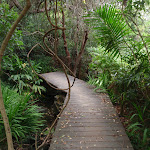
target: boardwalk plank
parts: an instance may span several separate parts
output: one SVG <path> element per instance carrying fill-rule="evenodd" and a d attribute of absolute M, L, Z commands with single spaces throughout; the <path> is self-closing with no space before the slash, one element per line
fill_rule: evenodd
<path fill-rule="evenodd" d="M 81 80 L 77 79 L 74 86 L 71 89 L 71 98 L 69 103 L 66 109 L 65 109 L 58 122 L 49 150 L 86 150 L 84 149 L 91 150 L 133 150 L 132 146 L 129 139 L 126 134 L 123 126 L 120 121 L 118 116 L 107 94 L 100 93 L 100 94 L 93 92 L 93 88 L 85 82 Z M 67 88 L 67 81 L 64 74 L 59 72 L 55 72 L 51 73 L 41 74 L 48 82 L 54 85 L 59 88 Z M 70 81 L 73 82 L 73 77 L 69 76 Z"/>
<path fill-rule="evenodd" d="M 92 147 L 96 147 L 103 148 L 101 147 L 106 148 L 117 148 L 115 147 L 120 148 L 131 148 L 131 145 L 128 145 L 128 141 L 124 141 L 124 143 L 118 142 L 116 142 L 112 141 L 114 142 L 109 142 L 109 145 L 107 141 L 106 142 L 102 141 L 101 143 L 101 141 L 97 142 L 98 141 L 92 142 L 94 141 L 90 142 L 92 141 L 85 142 L 87 141 L 66 141 L 63 140 L 59 141 L 55 141 L 54 144 L 56 143 L 58 147 L 60 145 L 61 148 L 61 145 L 65 145 L 65 147 L 79 147 L 77 148 L 86 147 L 90 148 Z"/>

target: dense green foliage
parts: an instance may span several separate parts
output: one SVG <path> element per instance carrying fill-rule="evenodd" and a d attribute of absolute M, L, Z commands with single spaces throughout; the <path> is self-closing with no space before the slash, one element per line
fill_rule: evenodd
<path fill-rule="evenodd" d="M 42 109 L 38 106 L 34 104 L 36 103 L 33 101 L 31 101 L 31 98 L 32 94 L 28 95 L 19 95 L 16 90 L 12 89 L 11 89 L 7 86 L 2 84 L 2 90 L 5 107 L 8 115 L 9 120 L 13 138 L 18 141 L 18 145 L 21 141 L 23 142 L 33 138 L 33 134 L 34 134 L 40 131 L 42 126 L 43 126 L 44 120 L 42 119 L 43 115 L 41 112 Z M 0 139 L 4 139 L 5 135 L 5 132 L 2 119 L 0 114 Z"/>
<path fill-rule="evenodd" d="M 89 66 L 91 71 L 91 76 L 89 82 L 89 83 L 94 84 L 98 87 L 101 88 L 106 88 L 110 83 L 110 81 L 114 79 L 118 72 L 120 68 L 120 66 L 113 58 L 109 53 L 104 53 L 104 49 L 101 47 L 97 48 L 90 48 L 89 51 L 92 57 L 92 61 Z M 96 78 L 93 77 L 95 76 Z"/>
<path fill-rule="evenodd" d="M 25 90 L 29 90 L 34 92 L 36 93 L 37 91 L 40 95 L 42 90 L 45 90 L 44 87 L 40 86 L 40 83 L 43 81 L 35 74 L 34 74 L 28 62 L 24 62 L 15 54 L 13 55 L 5 56 L 3 60 L 3 71 L 4 71 L 6 75 L 7 73 L 10 74 L 8 80 L 12 81 L 16 83 L 15 87 L 17 88 L 20 94 Z M 40 73 L 41 69 L 40 65 L 39 64 L 35 64 L 35 62 L 31 61 L 31 63 L 34 69 L 37 73 Z"/>
<path fill-rule="evenodd" d="M 3 4 L 0 4 L 0 46 L 1 44 L 1 43 L 4 39 L 7 33 L 12 25 L 13 22 L 17 19 L 18 15 L 19 14 L 12 9 L 10 11 L 9 6 L 9 5 L 5 3 L 1 3 Z M 12 37 L 8 44 L 6 53 L 8 54 L 13 51 L 14 47 L 20 47 L 18 48 L 23 49 L 22 35 L 22 31 L 17 28 L 15 31 L 15 32 Z"/>

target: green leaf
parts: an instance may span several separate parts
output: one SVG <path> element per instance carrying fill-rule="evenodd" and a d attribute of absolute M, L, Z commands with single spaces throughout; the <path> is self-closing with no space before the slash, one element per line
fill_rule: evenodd
<path fill-rule="evenodd" d="M 147 135 L 148 129 L 145 129 L 143 135 L 143 143 L 146 143 L 147 139 Z"/>

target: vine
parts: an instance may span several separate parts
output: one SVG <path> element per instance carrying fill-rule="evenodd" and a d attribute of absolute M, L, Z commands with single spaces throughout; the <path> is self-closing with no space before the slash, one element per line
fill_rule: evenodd
<path fill-rule="evenodd" d="M 74 84 L 75 82 L 75 78 L 76 78 L 74 73 L 68 68 L 58 56 L 56 52 L 57 52 L 56 48 L 57 48 L 55 45 L 55 52 L 50 48 L 48 46 L 45 41 L 45 39 L 50 32 L 55 31 L 55 44 L 57 39 L 56 32 L 57 30 L 61 30 L 64 31 L 65 29 L 66 28 L 57 26 L 57 21 L 56 17 L 57 13 L 57 0 L 56 1 L 55 18 L 55 26 L 52 22 L 51 19 L 48 14 L 47 5 L 47 0 L 45 0 L 45 10 L 47 18 L 49 22 L 52 26 L 53 28 L 46 32 L 44 36 L 43 37 L 43 42 L 46 48 L 46 49 L 41 45 L 38 43 L 34 46 L 32 48 L 29 52 L 27 56 L 28 60 L 29 63 L 34 73 L 44 80 L 45 80 L 48 85 L 53 88 L 57 90 L 68 90 L 68 93 L 67 100 L 60 112 L 57 116 L 56 118 L 49 129 L 49 131 L 47 135 L 41 145 L 37 146 L 37 140 L 35 143 L 36 150 L 38 150 L 42 148 L 45 144 L 51 133 L 51 131 L 55 125 L 61 115 L 66 107 L 67 107 L 68 104 L 70 99 L 71 88 Z M 46 81 L 44 77 L 36 72 L 33 68 L 30 61 L 30 54 L 34 49 L 35 47 L 39 46 L 41 48 L 47 53 L 51 56 L 55 58 L 55 60 L 58 60 L 61 65 L 63 69 L 68 83 L 68 87 L 67 89 L 63 89 L 57 88 L 52 85 L 47 81 Z M 69 71 L 74 78 L 72 85 L 70 83 L 69 76 L 68 78 L 67 70 Z"/>

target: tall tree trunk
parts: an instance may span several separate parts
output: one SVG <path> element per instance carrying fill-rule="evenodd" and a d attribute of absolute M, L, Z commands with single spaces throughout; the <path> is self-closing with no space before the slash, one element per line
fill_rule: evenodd
<path fill-rule="evenodd" d="M 31 4 L 30 0 L 26 0 L 26 5 L 23 10 L 20 14 L 19 16 L 12 26 L 10 30 L 7 34 L 3 42 L 2 43 L 0 50 L 0 75 L 1 73 L 1 67 L 2 57 L 7 46 L 9 41 L 13 34 L 18 24 L 27 12 L 31 6 Z M 8 150 L 14 150 L 12 137 L 11 132 L 10 126 L 9 125 L 9 121 L 6 113 L 4 104 L 2 95 L 1 84 L 1 78 L 0 81 L 0 110 L 3 120 L 6 134 L 8 146 Z"/>
<path fill-rule="evenodd" d="M 84 37 L 82 42 L 81 49 L 76 59 L 75 65 L 74 68 L 73 73 L 76 75 L 78 65 L 80 62 L 82 56 L 84 52 L 85 47 L 88 37 L 88 31 L 83 31 L 85 32 Z"/>

